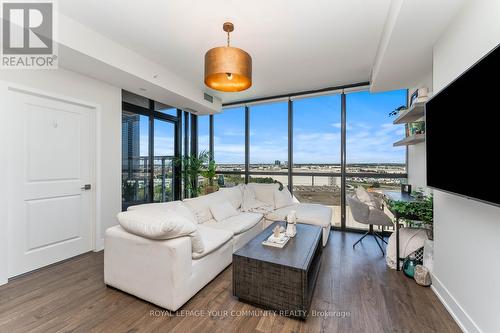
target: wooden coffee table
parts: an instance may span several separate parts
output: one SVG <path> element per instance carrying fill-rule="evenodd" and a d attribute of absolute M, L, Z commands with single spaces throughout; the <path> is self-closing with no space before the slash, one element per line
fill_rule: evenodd
<path fill-rule="evenodd" d="M 289 241 L 283 249 L 262 245 L 262 241 L 272 234 L 272 230 L 277 224 L 285 226 L 285 222 L 275 222 L 248 243 L 233 254 L 233 294 L 242 301 L 268 309 L 274 310 L 282 315 L 303 318 L 307 318 L 321 262 L 322 248 L 322 230 L 319 226 L 303 224 L 297 224 L 297 235 Z"/>

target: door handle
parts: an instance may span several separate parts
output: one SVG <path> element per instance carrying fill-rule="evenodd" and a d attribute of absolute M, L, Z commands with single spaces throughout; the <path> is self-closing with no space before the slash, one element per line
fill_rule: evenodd
<path fill-rule="evenodd" d="M 91 184 L 86 184 L 82 186 L 81 189 L 82 191 L 86 191 L 91 190 Z"/>

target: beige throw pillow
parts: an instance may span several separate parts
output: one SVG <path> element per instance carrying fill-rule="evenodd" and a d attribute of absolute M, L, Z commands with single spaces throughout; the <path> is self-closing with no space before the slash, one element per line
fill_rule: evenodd
<path fill-rule="evenodd" d="M 275 189 L 274 194 L 274 203 L 275 209 L 277 209 L 289 206 L 294 204 L 293 197 L 287 187 L 284 187 L 282 191 L 279 191 L 279 189 Z"/>

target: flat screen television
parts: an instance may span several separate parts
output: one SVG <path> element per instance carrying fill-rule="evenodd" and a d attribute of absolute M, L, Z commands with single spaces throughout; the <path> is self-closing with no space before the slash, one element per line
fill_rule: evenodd
<path fill-rule="evenodd" d="M 429 100 L 425 106 L 426 128 L 427 186 L 437 189 L 496 205 L 500 205 L 500 47 L 498 46 Z"/>

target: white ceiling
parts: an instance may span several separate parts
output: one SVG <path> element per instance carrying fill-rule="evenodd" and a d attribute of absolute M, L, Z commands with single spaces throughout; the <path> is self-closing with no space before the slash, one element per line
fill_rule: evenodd
<path fill-rule="evenodd" d="M 393 0 L 384 32 L 384 37 L 380 45 L 372 77 L 372 91 L 382 91 L 406 88 L 426 86 L 432 90 L 432 72 L 433 50 L 434 45 L 453 18 L 467 0 L 423 0 L 413 1 Z"/>
<path fill-rule="evenodd" d="M 228 19 L 236 25 L 232 38 L 232 45 L 246 50 L 253 57 L 253 86 L 245 92 L 220 94 L 214 91 L 210 92 L 226 102 L 360 82 L 369 81 L 391 2 L 390 0 L 317 0 L 313 1 L 283 0 L 257 0 L 251 1 L 225 0 L 198 1 L 188 0 L 166 1 L 150 0 L 134 1 L 112 0 L 66 0 L 58 2 L 59 11 L 97 32 L 154 61 L 186 80 L 197 84 L 201 90 L 209 91 L 203 83 L 203 64 L 205 52 L 212 47 L 224 45 L 226 36 L 222 30 L 222 23 Z"/>

